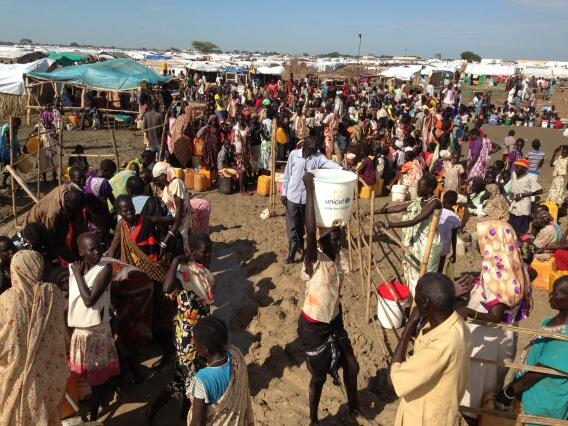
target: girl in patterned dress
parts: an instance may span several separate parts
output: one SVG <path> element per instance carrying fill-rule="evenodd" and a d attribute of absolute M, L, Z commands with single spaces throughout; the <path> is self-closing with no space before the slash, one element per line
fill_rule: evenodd
<path fill-rule="evenodd" d="M 213 293 L 214 279 L 207 267 L 211 258 L 211 240 L 207 234 L 200 232 L 194 232 L 188 237 L 189 254 L 175 257 L 166 276 L 164 284 L 164 291 L 177 301 L 177 313 L 174 319 L 175 329 L 176 363 L 173 381 L 167 386 L 149 408 L 148 417 L 150 421 L 167 402 L 174 398 L 183 400 L 183 407 L 179 419 L 185 419 L 190 408 L 189 391 L 190 384 L 197 370 L 203 367 L 204 363 L 197 355 L 193 340 L 193 328 L 199 319 L 208 315 L 214 297 Z"/>

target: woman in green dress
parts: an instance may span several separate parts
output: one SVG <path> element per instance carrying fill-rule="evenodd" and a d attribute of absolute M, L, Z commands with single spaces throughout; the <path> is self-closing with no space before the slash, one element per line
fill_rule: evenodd
<path fill-rule="evenodd" d="M 383 228 L 402 228 L 402 242 L 407 249 L 403 255 L 403 268 L 406 284 L 414 295 L 415 288 L 420 274 L 420 263 L 423 258 L 429 236 L 434 211 L 443 209 L 441 202 L 434 194 L 437 184 L 436 178 L 431 175 L 425 175 L 418 181 L 417 192 L 418 198 L 410 202 L 395 206 L 382 208 L 378 213 L 383 214 L 402 213 L 402 221 L 396 222 L 389 221 L 386 215 L 386 222 L 378 221 L 377 225 Z M 441 240 L 438 231 L 436 230 L 432 244 L 427 266 L 426 272 L 437 272 L 441 251 Z"/>

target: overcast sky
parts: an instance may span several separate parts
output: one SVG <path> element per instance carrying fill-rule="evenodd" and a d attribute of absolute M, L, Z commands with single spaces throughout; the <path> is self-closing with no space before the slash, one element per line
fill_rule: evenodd
<path fill-rule="evenodd" d="M 568 0 L 499 0 L 457 1 L 435 0 L 426 1 L 346 0 L 266 0 L 216 1 L 168 0 L 42 0 L 0 0 L 0 41 L 17 41 L 30 37 L 34 42 L 67 43 L 71 42 L 122 47 L 190 48 L 192 40 L 209 40 L 224 50 L 257 50 L 315 54 L 333 51 L 357 54 L 357 33 L 363 33 L 361 53 L 432 56 L 437 52 L 448 58 L 457 57 L 463 50 L 471 50 L 486 58 L 568 60 Z"/>

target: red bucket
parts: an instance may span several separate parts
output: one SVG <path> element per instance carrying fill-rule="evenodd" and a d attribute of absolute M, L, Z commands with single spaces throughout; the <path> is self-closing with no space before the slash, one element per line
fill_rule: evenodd
<path fill-rule="evenodd" d="M 410 296 L 410 292 L 408 288 L 405 284 L 398 282 L 391 282 L 389 283 L 382 283 L 377 286 L 377 291 L 382 298 L 386 300 L 394 301 L 396 300 L 401 301 L 405 300 Z"/>

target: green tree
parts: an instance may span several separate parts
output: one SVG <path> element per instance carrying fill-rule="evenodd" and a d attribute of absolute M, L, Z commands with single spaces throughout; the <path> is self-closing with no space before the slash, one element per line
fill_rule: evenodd
<path fill-rule="evenodd" d="M 221 51 L 218 46 L 213 43 L 206 41 L 200 41 L 196 40 L 192 42 L 192 47 L 196 50 L 203 53 L 221 53 Z"/>
<path fill-rule="evenodd" d="M 19 43 L 19 44 L 26 45 L 33 45 L 33 43 L 31 39 L 27 38 L 22 38 Z"/>
<path fill-rule="evenodd" d="M 480 62 L 482 58 L 477 54 L 473 52 L 469 51 L 463 51 L 460 56 L 462 60 L 466 60 L 468 63 L 475 62 Z"/>

